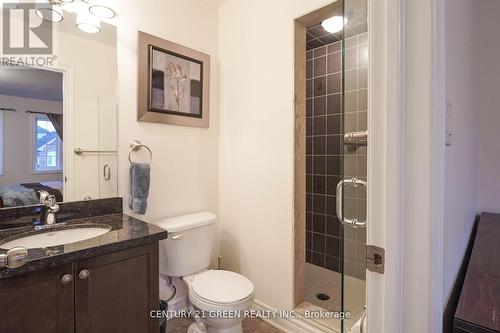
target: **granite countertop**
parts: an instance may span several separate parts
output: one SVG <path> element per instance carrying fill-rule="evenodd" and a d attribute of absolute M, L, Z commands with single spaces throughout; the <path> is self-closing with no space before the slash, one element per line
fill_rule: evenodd
<path fill-rule="evenodd" d="M 111 227 L 110 231 L 100 236 L 77 242 L 63 245 L 28 250 L 29 256 L 28 262 L 24 266 L 14 269 L 4 268 L 0 268 L 0 279 L 53 267 L 59 265 L 77 261 L 83 259 L 130 248 L 136 247 L 155 242 L 167 238 L 167 231 L 130 216 L 120 213 L 113 213 L 104 215 L 81 217 L 65 221 L 66 225 L 57 228 L 74 228 L 78 225 L 107 225 Z M 0 230 L 0 253 L 4 253 L 8 250 L 1 248 L 1 244 L 24 233 L 34 231 L 31 225 Z M 50 230 L 44 230 L 43 232 L 50 232 Z"/>
<path fill-rule="evenodd" d="M 479 221 L 478 228 L 460 297 L 454 320 L 454 328 L 462 332 L 500 332 L 500 245 L 499 241 L 500 237 L 500 214 L 482 213 Z"/>

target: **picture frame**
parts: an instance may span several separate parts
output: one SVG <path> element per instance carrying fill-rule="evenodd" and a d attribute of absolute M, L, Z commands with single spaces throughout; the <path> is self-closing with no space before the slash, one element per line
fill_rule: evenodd
<path fill-rule="evenodd" d="M 166 40 L 140 31 L 138 35 L 138 103 L 137 120 L 141 122 L 149 122 L 205 128 L 209 128 L 210 56 L 206 54 Z"/>

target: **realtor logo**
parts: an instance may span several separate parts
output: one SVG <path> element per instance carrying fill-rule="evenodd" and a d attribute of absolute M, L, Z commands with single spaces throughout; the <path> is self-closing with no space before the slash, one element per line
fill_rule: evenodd
<path fill-rule="evenodd" d="M 3 39 L 3 55 L 33 55 L 52 54 L 53 44 L 53 23 L 49 21 L 41 19 L 35 15 L 36 7 L 36 3 L 3 3 L 2 13 L 3 17 L 2 33 Z"/>

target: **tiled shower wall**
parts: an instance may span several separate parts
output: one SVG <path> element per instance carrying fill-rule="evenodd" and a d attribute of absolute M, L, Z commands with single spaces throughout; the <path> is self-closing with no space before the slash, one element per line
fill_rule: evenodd
<path fill-rule="evenodd" d="M 352 276 L 365 279 L 364 263 L 365 259 L 366 235 L 365 228 L 354 229 L 348 226 L 344 228 L 344 243 L 341 238 L 342 227 L 336 217 L 335 206 L 335 188 L 341 178 L 342 168 L 342 159 L 341 150 L 344 149 L 344 177 L 355 176 L 366 181 L 367 169 L 366 145 L 343 145 L 342 116 L 342 42 L 339 41 L 307 51 L 307 113 L 306 192 L 306 262 L 340 272 L 343 265 L 341 247 L 345 250 L 345 272 Z M 345 69 L 345 132 L 367 130 L 367 65 L 368 57 L 367 32 L 350 38 L 346 38 Z M 344 198 L 344 216 L 349 217 L 357 217 L 360 221 L 366 219 L 366 191 L 362 189 L 353 189 L 346 186 Z"/>
<path fill-rule="evenodd" d="M 344 124 L 346 132 L 367 131 L 368 77 L 368 34 L 365 33 L 346 39 L 345 64 L 345 119 Z M 366 227 L 355 229 L 349 226 L 344 226 L 344 272 L 349 275 L 365 280 L 366 233 Z M 361 145 L 344 145 L 344 174 L 345 178 L 355 177 L 367 181 L 367 144 Z M 360 221 L 365 221 L 367 208 L 366 190 L 362 188 L 345 187 L 344 198 L 344 217 L 355 217 Z"/>
<path fill-rule="evenodd" d="M 340 271 L 341 255 L 340 248 L 341 244 L 339 224 L 335 212 L 335 190 L 341 174 L 341 94 L 342 70 L 341 61 L 342 57 L 340 41 L 328 45 L 316 48 L 307 52 L 306 85 L 306 193 L 306 261 L 331 270 Z"/>

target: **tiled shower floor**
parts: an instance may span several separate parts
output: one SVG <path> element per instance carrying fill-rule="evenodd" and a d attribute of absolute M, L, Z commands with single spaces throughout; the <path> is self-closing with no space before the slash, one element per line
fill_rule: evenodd
<path fill-rule="evenodd" d="M 305 301 L 329 311 L 339 311 L 341 306 L 341 275 L 337 272 L 332 271 L 312 264 L 306 263 L 306 294 Z M 330 299 L 326 301 L 319 300 L 316 296 L 319 293 L 324 293 L 330 296 Z"/>
<path fill-rule="evenodd" d="M 310 310 L 317 311 L 322 309 L 328 311 L 340 311 L 341 307 L 341 277 L 340 273 L 328 270 L 324 268 L 306 263 L 306 292 L 305 301 L 295 309 L 302 314 L 304 310 Z M 351 312 L 351 319 L 346 320 L 346 325 L 350 327 L 361 318 L 366 296 L 366 282 L 357 278 L 346 276 L 344 282 L 346 290 L 346 295 L 345 310 Z M 323 326 L 328 328 L 334 332 L 340 332 L 340 321 L 333 319 L 322 319 L 315 321 Z M 329 295 L 330 299 L 326 301 L 319 300 L 316 296 L 319 293 L 325 293 Z"/>

